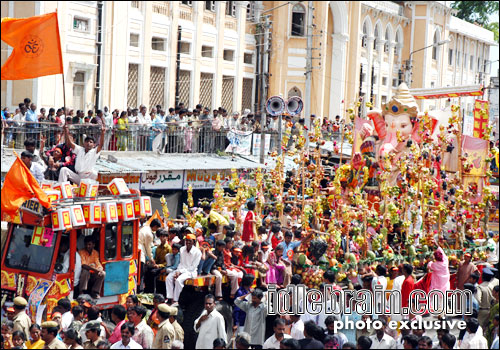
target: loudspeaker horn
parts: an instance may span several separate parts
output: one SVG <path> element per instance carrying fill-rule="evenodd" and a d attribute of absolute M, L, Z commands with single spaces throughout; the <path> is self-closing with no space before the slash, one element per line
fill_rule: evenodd
<path fill-rule="evenodd" d="M 303 102 L 301 98 L 297 96 L 293 96 L 288 99 L 286 103 L 286 109 L 288 113 L 292 116 L 294 116 L 300 114 L 303 109 Z"/>
<path fill-rule="evenodd" d="M 272 116 L 277 116 L 283 114 L 283 113 L 285 109 L 285 101 L 279 96 L 272 96 L 267 100 L 266 107 L 267 112 Z"/>

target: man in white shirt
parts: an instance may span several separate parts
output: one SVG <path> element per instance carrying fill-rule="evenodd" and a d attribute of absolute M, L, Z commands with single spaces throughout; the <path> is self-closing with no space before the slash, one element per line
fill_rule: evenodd
<path fill-rule="evenodd" d="M 61 328 L 64 332 L 68 330 L 70 326 L 74 319 L 73 315 L 71 311 L 71 303 L 69 299 L 67 298 L 62 298 L 57 302 L 57 306 L 62 310 L 61 322 L 60 324 Z"/>
<path fill-rule="evenodd" d="M 143 347 L 132 339 L 132 337 L 134 334 L 135 328 L 134 330 L 134 325 L 131 323 L 124 323 L 121 327 L 121 335 L 122 339 L 111 346 L 110 349 L 143 349 Z"/>
<path fill-rule="evenodd" d="M 69 243 L 67 239 L 61 239 L 60 250 L 63 254 L 63 260 L 61 274 L 67 273 L 69 271 L 70 263 L 70 254 Z M 75 255 L 74 276 L 73 284 L 75 288 L 80 285 L 79 284 L 82 267 L 80 254 L 76 253 Z"/>
<path fill-rule="evenodd" d="M 200 316 L 194 321 L 194 329 L 198 334 L 196 345 L 196 349 L 209 349 L 213 348 L 213 341 L 218 338 L 223 338 L 227 343 L 227 334 L 226 334 L 224 317 L 215 309 L 215 297 L 211 294 L 205 295 L 205 309 Z"/>
<path fill-rule="evenodd" d="M 296 315 L 291 315 L 290 318 L 292 322 L 291 327 L 291 337 L 297 340 L 300 340 L 304 338 L 304 324 L 302 320 L 301 319 L 300 315 L 294 314 Z"/>
<path fill-rule="evenodd" d="M 111 139 L 112 133 L 112 131 L 114 124 L 113 116 L 109 111 L 107 106 L 105 106 L 103 115 L 104 123 L 106 127 L 106 133 L 104 143 L 104 149 L 107 150 L 109 149 L 109 143 Z"/>
<path fill-rule="evenodd" d="M 95 147 L 95 141 L 93 137 L 87 136 L 84 141 L 84 147 L 77 145 L 72 141 L 68 131 L 68 126 L 64 124 L 64 134 L 67 146 L 71 147 L 76 155 L 75 166 L 76 173 L 66 167 L 61 168 L 58 181 L 63 182 L 70 180 L 79 185 L 82 179 L 90 179 L 97 180 L 97 171 L 94 169 L 96 162 L 100 155 L 104 142 L 104 134 L 106 130 L 104 123 L 101 128 L 101 135 L 99 145 Z"/>
<path fill-rule="evenodd" d="M 44 179 L 44 177 L 43 168 L 37 163 L 32 161 L 33 157 L 34 157 L 33 154 L 27 151 L 23 151 L 21 155 L 21 160 L 28 168 L 39 184 L 41 184 Z"/>
<path fill-rule="evenodd" d="M 45 171 L 47 167 L 41 158 L 39 152 L 40 151 L 36 149 L 36 141 L 33 139 L 28 139 L 24 142 L 25 150 L 33 154 L 33 158 L 31 162 L 39 164 L 43 171 L 44 172 Z"/>
<path fill-rule="evenodd" d="M 141 250 L 141 263 L 140 290 L 146 289 L 150 289 L 151 285 L 154 285 L 154 281 L 144 281 L 145 277 L 148 278 L 148 273 L 151 268 L 150 266 L 154 265 L 154 261 L 152 253 L 152 250 L 154 242 L 154 234 L 157 230 L 161 228 L 161 223 L 158 219 L 153 219 L 149 225 L 145 223 L 139 231 L 138 243 Z M 151 293 L 154 291 L 149 290 L 145 293 Z"/>
<path fill-rule="evenodd" d="M 202 255 L 201 251 L 193 245 L 196 239 L 196 235 L 189 233 L 191 234 L 186 235 L 185 242 L 185 246 L 181 247 L 180 252 L 180 262 L 177 270 L 170 273 L 166 278 L 166 282 L 167 299 L 173 299 L 174 303 L 177 303 L 183 288 L 185 280 L 196 277 L 199 263 Z"/>
<path fill-rule="evenodd" d="M 134 331 L 132 339 L 146 349 L 152 348 L 154 337 L 154 333 L 152 329 L 146 322 L 145 317 L 147 313 L 147 309 L 141 305 L 137 305 L 128 309 L 128 318 L 134 326 Z"/>
<path fill-rule="evenodd" d="M 396 342 L 394 338 L 385 333 L 385 329 L 387 325 L 387 322 L 383 319 L 379 319 L 380 323 L 381 321 L 383 325 L 383 327 L 375 331 L 377 333 L 369 337 L 372 342 L 372 344 L 370 349 L 396 349 Z"/>
<path fill-rule="evenodd" d="M 466 338 L 464 337 L 459 349 L 488 349 L 488 346 L 486 338 L 478 332 L 479 327 L 479 321 L 474 318 L 470 318 L 466 323 L 466 329 L 470 336 Z"/>
<path fill-rule="evenodd" d="M 387 278 L 386 280 L 387 269 L 384 265 L 378 264 L 375 271 L 377 276 L 373 278 L 372 283 L 372 291 L 382 291 L 377 293 L 375 297 L 375 312 L 385 312 L 385 310 L 382 310 L 382 298 L 384 297 L 385 293 L 384 293 L 387 288 Z M 374 287 L 379 286 L 376 288 Z"/>
<path fill-rule="evenodd" d="M 146 106 L 142 105 L 140 107 L 140 112 L 137 116 L 137 123 L 142 124 L 147 124 L 149 118 L 150 121 L 150 119 L 147 114 L 147 110 Z"/>
<path fill-rule="evenodd" d="M 488 262 L 493 265 L 494 263 L 498 262 L 499 258 L 498 253 L 498 243 L 496 243 L 493 239 L 494 235 L 494 231 L 489 231 L 489 238 L 487 241 L 487 245 L 491 248 L 489 249 L 490 253 L 488 257 Z"/>
<path fill-rule="evenodd" d="M 285 331 L 285 323 L 284 319 L 280 318 L 276 318 L 278 319 L 275 319 L 274 324 L 273 331 L 274 329 L 274 334 L 265 341 L 263 345 L 263 349 L 280 349 L 280 342 L 284 339 L 293 338 L 289 335 L 284 333 Z"/>
<path fill-rule="evenodd" d="M 224 126 L 224 127 L 229 130 L 238 129 L 238 125 L 240 124 L 239 119 L 239 114 L 238 112 L 234 112 L 232 116 L 232 118 L 229 118 L 224 121 L 226 122 Z"/>

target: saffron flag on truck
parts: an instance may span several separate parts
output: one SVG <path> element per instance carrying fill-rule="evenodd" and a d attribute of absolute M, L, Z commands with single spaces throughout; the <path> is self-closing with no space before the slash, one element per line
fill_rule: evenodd
<path fill-rule="evenodd" d="M 17 80 L 28 79 L 55 74 L 63 74 L 63 68 L 62 51 L 61 49 L 57 13 L 56 12 L 46 14 L 27 18 L 2 18 L 1 23 L 1 40 L 13 48 L 13 51 L 5 63 L 1 68 L 1 80 Z"/>
<path fill-rule="evenodd" d="M 34 197 L 36 197 L 44 207 L 49 208 L 51 204 L 51 202 L 46 193 L 42 190 L 37 181 L 30 171 L 17 155 L 16 159 L 5 177 L 4 184 L 1 190 L 1 210 L 2 218 L 6 215 L 13 219 L 16 215 L 19 209 L 24 202 Z"/>

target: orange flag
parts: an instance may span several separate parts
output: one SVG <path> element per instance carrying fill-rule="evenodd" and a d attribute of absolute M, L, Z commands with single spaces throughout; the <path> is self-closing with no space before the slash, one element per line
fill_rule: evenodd
<path fill-rule="evenodd" d="M 2 18 L 1 25 L 1 40 L 13 48 L 12 53 L 1 68 L 1 80 L 16 80 L 29 79 L 49 75 L 63 73 L 63 65 L 58 23 L 57 12 L 21 19 L 9 18 Z"/>
<path fill-rule="evenodd" d="M 37 181 L 25 164 L 22 161 L 18 156 L 9 171 L 6 175 L 3 187 L 1 191 L 1 208 L 2 216 L 7 215 L 13 218 L 16 216 L 18 210 L 24 202 L 34 197 L 36 197 L 44 207 L 49 208 L 51 203 L 49 198 L 39 185 Z"/>

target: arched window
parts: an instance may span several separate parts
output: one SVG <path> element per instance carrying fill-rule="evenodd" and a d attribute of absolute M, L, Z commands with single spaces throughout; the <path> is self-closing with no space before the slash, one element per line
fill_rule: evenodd
<path fill-rule="evenodd" d="M 294 97 L 295 96 L 302 97 L 301 92 L 298 88 L 294 86 L 293 88 L 288 91 L 288 98 Z"/>
<path fill-rule="evenodd" d="M 367 39 L 369 31 L 368 26 L 368 24 L 366 20 L 363 25 L 363 30 L 362 43 L 362 47 L 365 48 L 366 48 L 367 44 Z"/>
<path fill-rule="evenodd" d="M 394 52 L 395 60 L 399 62 L 401 59 L 401 50 L 403 46 L 403 38 L 401 28 L 398 28 L 396 32 L 396 44 L 394 48 Z"/>
<path fill-rule="evenodd" d="M 373 45 L 373 49 L 375 50 L 377 49 L 377 45 L 379 40 L 379 28 L 378 24 L 375 28 L 374 37 Z"/>
<path fill-rule="evenodd" d="M 473 71 L 474 69 L 474 60 L 475 48 L 475 44 L 473 43 L 471 44 L 470 57 L 470 68 L 469 66 L 470 71 Z"/>
<path fill-rule="evenodd" d="M 389 28 L 386 28 L 385 35 L 384 40 L 385 38 L 384 49 L 384 53 L 388 53 L 389 51 L 390 37 Z"/>
<path fill-rule="evenodd" d="M 455 46 L 454 36 L 450 36 L 450 42 L 448 45 L 448 65 L 453 65 L 454 60 L 453 59 L 454 52 Z"/>
<path fill-rule="evenodd" d="M 438 42 L 440 41 L 439 38 L 439 33 L 436 29 L 433 39 L 432 57 L 433 60 L 438 60 L 439 50 Z"/>
<path fill-rule="evenodd" d="M 291 35 L 294 36 L 304 36 L 305 34 L 305 8 L 302 4 L 297 4 L 293 6 L 292 10 L 292 14 Z"/>

